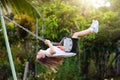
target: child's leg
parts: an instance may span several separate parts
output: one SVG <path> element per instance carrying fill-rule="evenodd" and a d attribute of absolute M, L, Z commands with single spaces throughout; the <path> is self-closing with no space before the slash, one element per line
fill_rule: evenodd
<path fill-rule="evenodd" d="M 72 38 L 76 38 L 87 35 L 91 33 L 91 29 L 89 28 L 87 29 L 79 32 L 75 32 L 72 37 Z"/>
<path fill-rule="evenodd" d="M 87 35 L 93 32 L 96 33 L 98 32 L 98 24 L 99 24 L 97 20 L 93 20 L 91 25 L 90 28 L 87 29 L 79 32 L 75 32 L 72 37 L 72 38 L 76 38 Z"/>

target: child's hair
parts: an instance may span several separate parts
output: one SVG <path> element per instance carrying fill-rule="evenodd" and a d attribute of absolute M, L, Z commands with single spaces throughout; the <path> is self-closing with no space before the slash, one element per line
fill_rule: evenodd
<path fill-rule="evenodd" d="M 63 62 L 63 58 L 61 57 L 47 57 L 47 56 L 44 58 L 38 59 L 38 62 L 48 67 L 54 72 L 58 71 L 57 70 L 57 68 L 60 64 L 61 66 Z"/>

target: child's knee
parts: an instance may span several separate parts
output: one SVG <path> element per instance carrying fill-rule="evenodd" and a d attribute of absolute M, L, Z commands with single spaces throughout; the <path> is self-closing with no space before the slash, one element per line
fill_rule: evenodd
<path fill-rule="evenodd" d="M 73 38 L 78 38 L 78 34 L 79 33 L 75 32 L 72 37 Z"/>

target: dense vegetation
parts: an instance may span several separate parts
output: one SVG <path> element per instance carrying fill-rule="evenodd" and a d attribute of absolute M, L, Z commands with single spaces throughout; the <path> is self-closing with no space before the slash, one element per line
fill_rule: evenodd
<path fill-rule="evenodd" d="M 6 26 L 12 54 L 16 71 L 18 80 L 22 80 L 24 72 L 24 68 L 27 60 L 28 61 L 30 62 L 29 67 L 28 80 L 35 80 L 36 78 L 39 80 L 94 80 L 102 80 L 105 78 L 113 78 L 111 77 L 117 78 L 114 80 L 119 80 L 118 77 L 120 74 L 120 67 L 119 56 L 120 50 L 118 49 L 120 46 L 120 34 L 119 36 L 120 30 L 120 8 L 119 10 L 120 4 L 119 6 L 120 2 L 119 0 L 106 0 L 104 1 L 108 1 L 112 4 L 109 7 L 103 6 L 96 8 L 91 4 L 91 0 L 28 0 L 0 0 L 2 5 L 3 14 L 15 21 L 29 30 L 34 33 L 36 33 L 36 26 L 38 26 L 38 35 L 43 38 L 48 39 L 52 41 L 59 42 L 62 38 L 66 36 L 70 37 L 74 32 L 83 30 L 88 28 L 90 25 L 93 19 L 97 19 L 99 22 L 99 33 L 97 34 L 91 34 L 87 36 L 83 37 L 79 39 L 79 46 L 78 55 L 70 58 L 65 58 L 64 62 L 62 66 L 59 66 L 58 72 L 56 73 L 51 72 L 51 71 L 44 66 L 40 64 L 37 63 L 35 58 L 38 50 L 40 49 L 44 49 L 47 47 L 42 41 L 38 40 L 33 36 L 23 30 L 16 25 L 9 21 L 5 19 Z M 0 25 L 0 80 L 13 80 L 12 73 L 10 74 L 11 70 L 10 65 L 8 58 L 4 37 L 1 24 Z"/>

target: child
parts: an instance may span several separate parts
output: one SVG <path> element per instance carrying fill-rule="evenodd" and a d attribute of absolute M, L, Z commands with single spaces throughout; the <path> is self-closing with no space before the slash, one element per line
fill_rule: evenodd
<path fill-rule="evenodd" d="M 36 58 L 37 59 L 39 63 L 43 64 L 48 67 L 54 72 L 56 72 L 57 66 L 62 64 L 63 62 L 63 57 L 65 56 L 62 55 L 58 57 L 59 56 L 54 56 L 57 54 L 65 53 L 65 49 L 63 48 L 61 47 L 63 46 L 53 46 L 50 40 L 45 40 L 44 43 L 49 46 L 49 48 L 45 50 L 40 50 L 37 55 Z M 73 46 L 69 52 L 75 53 L 76 51 L 76 46 L 78 43 L 78 39 L 79 37 L 87 35 L 91 33 L 98 33 L 98 28 L 99 22 L 97 20 L 93 20 L 91 26 L 87 29 L 79 32 L 75 32 L 72 37 L 73 45 Z"/>

